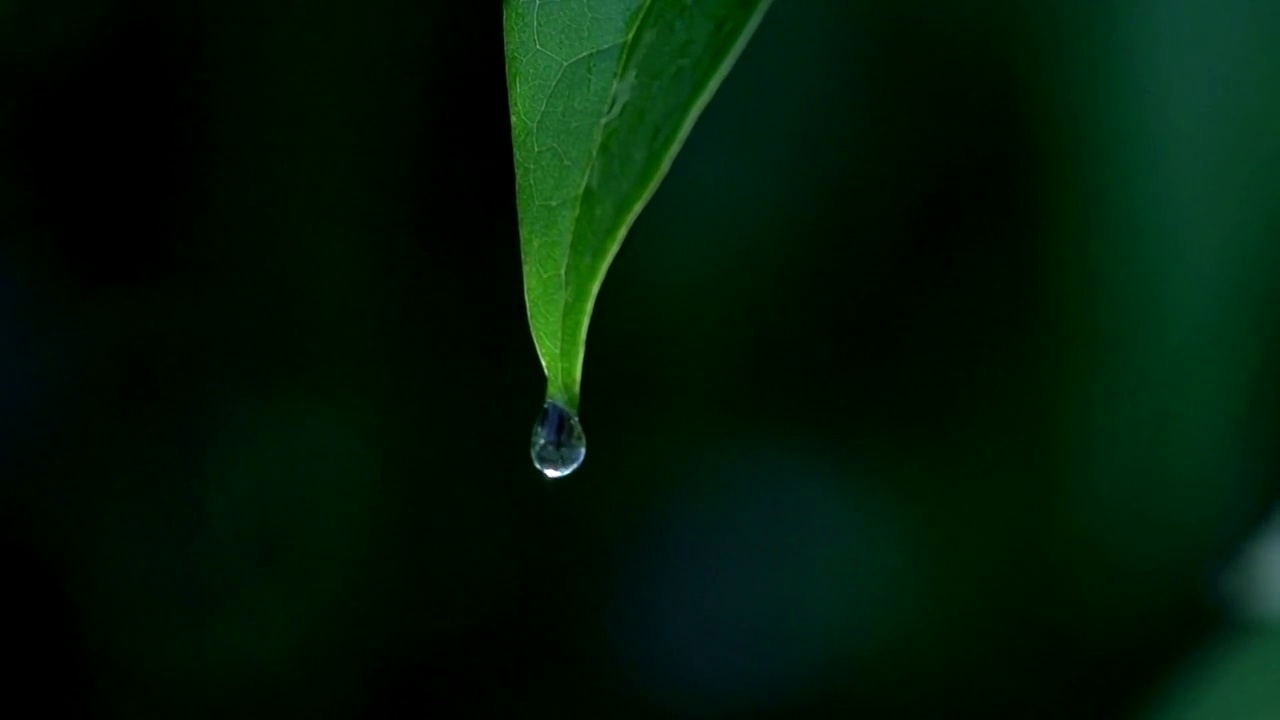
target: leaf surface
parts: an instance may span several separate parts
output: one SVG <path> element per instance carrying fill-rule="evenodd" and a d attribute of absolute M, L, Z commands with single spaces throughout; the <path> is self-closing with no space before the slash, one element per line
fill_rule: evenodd
<path fill-rule="evenodd" d="M 548 380 L 548 398 L 576 412 L 578 405 L 587 326 L 602 280 L 626 233 L 663 178 L 697 118 L 748 40 L 772 0 L 505 0 L 506 51 L 526 300 L 531 331 Z"/>

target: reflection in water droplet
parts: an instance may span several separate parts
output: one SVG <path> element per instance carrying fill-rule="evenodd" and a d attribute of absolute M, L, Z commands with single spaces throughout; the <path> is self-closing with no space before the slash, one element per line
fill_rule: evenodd
<path fill-rule="evenodd" d="M 586 451 L 586 439 L 577 417 L 564 407 L 549 400 L 544 406 L 534 426 L 531 442 L 531 455 L 535 466 L 549 479 L 556 479 L 571 473 L 582 464 Z"/>

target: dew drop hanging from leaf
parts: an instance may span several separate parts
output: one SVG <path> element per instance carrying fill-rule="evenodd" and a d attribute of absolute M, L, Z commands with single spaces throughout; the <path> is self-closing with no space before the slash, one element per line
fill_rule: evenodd
<path fill-rule="evenodd" d="M 534 459 L 539 468 L 558 467 L 556 478 L 573 471 L 582 462 L 583 442 L 573 463 L 540 464 L 537 442 L 550 406 L 562 410 L 581 439 L 577 418 L 587 326 L 600 285 L 628 230 L 667 172 L 695 122 L 755 30 L 772 0 L 505 0 L 504 11 L 507 69 L 526 303 L 531 332 L 547 378 L 547 403 L 534 431 Z"/>
<path fill-rule="evenodd" d="M 531 455 L 535 466 L 549 479 L 554 480 L 569 474 L 579 467 L 585 457 L 586 440 L 577 417 L 570 411 L 556 403 L 547 401 L 534 426 L 531 442 Z"/>

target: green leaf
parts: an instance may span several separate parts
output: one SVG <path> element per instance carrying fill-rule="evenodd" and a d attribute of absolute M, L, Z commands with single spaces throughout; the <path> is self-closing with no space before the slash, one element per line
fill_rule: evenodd
<path fill-rule="evenodd" d="M 662 179 L 698 117 L 743 48 L 772 0 L 505 0 L 506 50 L 526 299 L 532 334 L 548 380 L 548 398 L 574 411 L 578 404 L 587 326 L 602 280 L 627 231 Z"/>

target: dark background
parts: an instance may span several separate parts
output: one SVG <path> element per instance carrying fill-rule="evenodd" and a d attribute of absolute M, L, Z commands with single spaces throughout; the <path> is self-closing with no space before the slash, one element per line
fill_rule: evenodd
<path fill-rule="evenodd" d="M 3 703 L 86 717 L 759 717 L 1280 718 L 1280 629 L 1234 610 L 1219 578 L 1280 492 L 1280 3 L 1239 0 L 962 1 L 778 0 L 621 252 L 594 313 L 581 407 L 591 451 L 581 471 L 552 486 L 531 468 L 526 442 L 544 391 L 523 308 L 499 3 L 362 0 L 0 0 L 0 576 Z"/>

